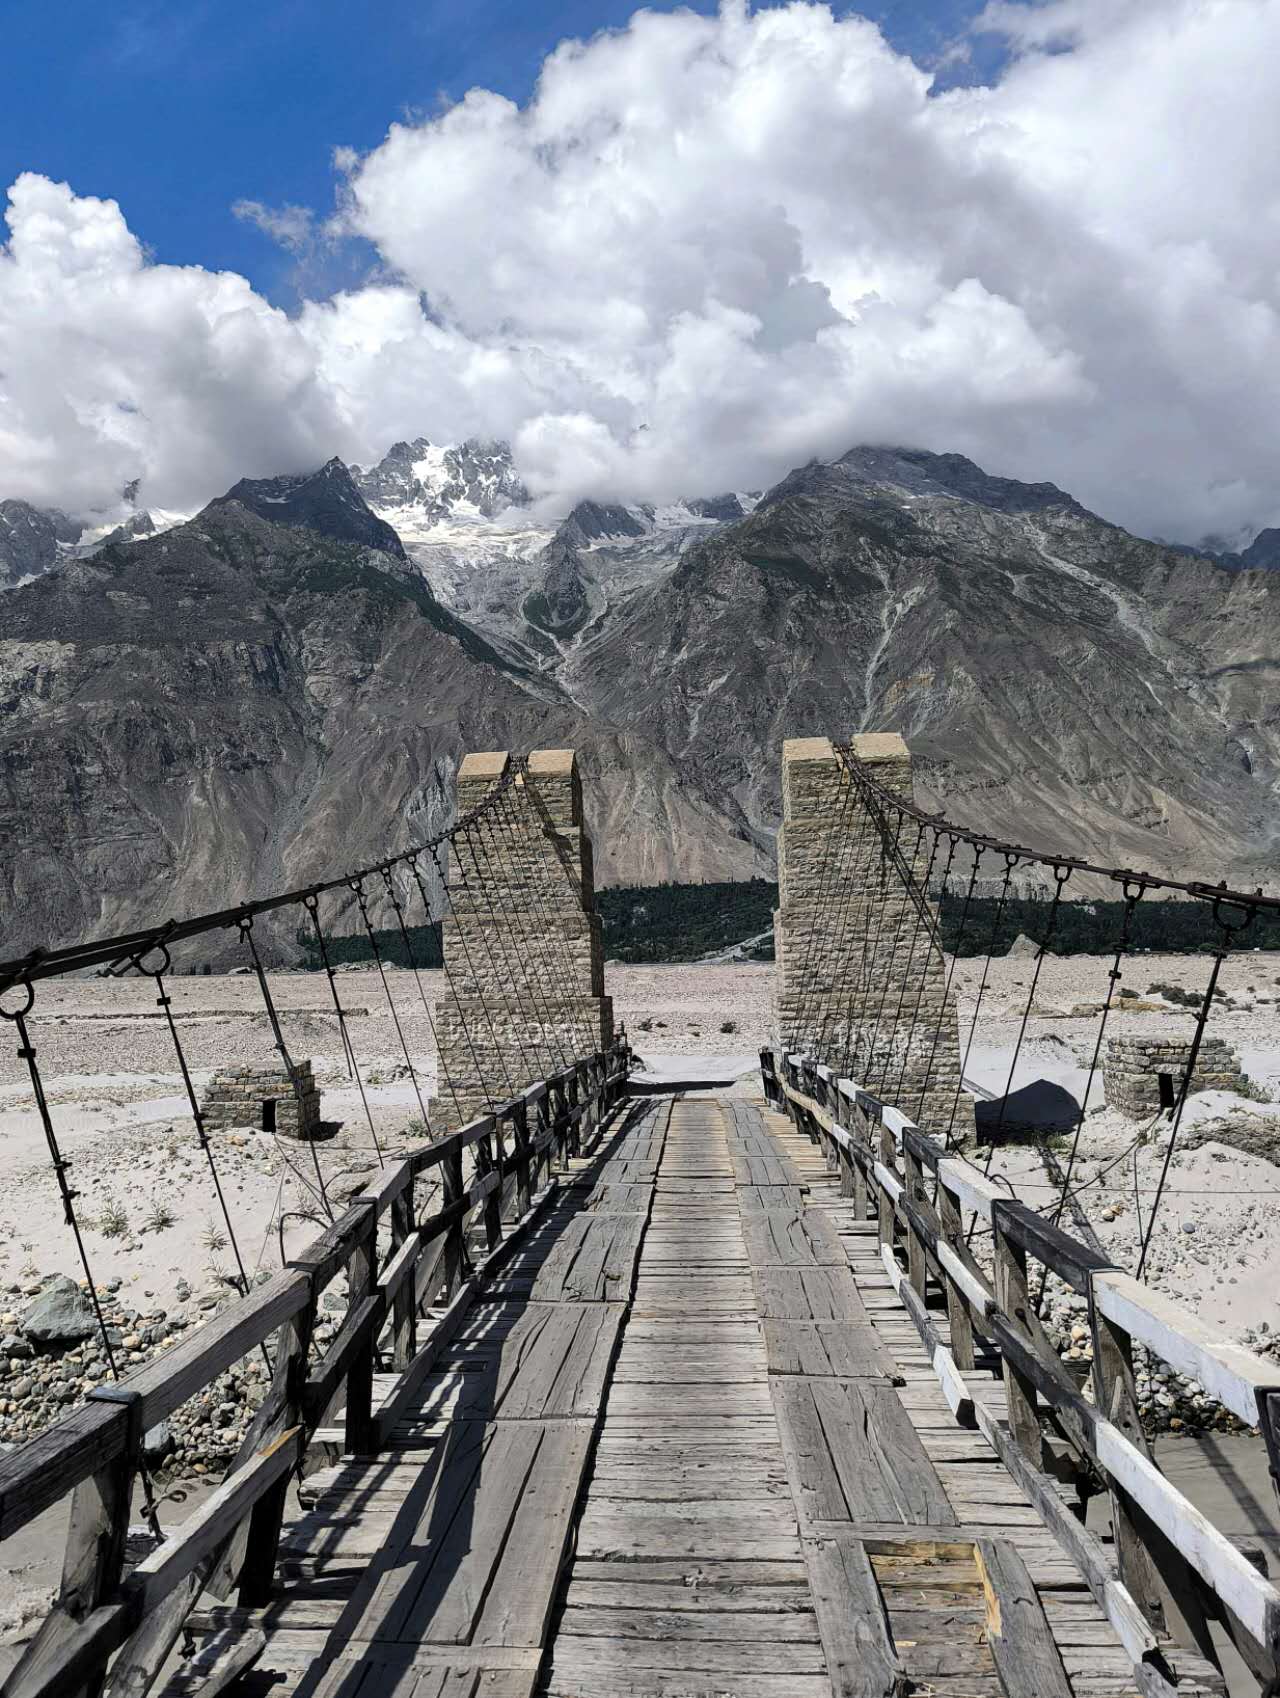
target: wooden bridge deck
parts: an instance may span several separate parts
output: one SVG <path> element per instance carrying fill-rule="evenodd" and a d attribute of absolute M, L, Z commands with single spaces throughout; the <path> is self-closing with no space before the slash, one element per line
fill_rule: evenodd
<path fill-rule="evenodd" d="M 473 1308 L 378 1458 L 349 1458 L 307 1481 L 312 1508 L 289 1534 L 282 1594 L 264 1611 L 209 1610 L 195 1620 L 202 1650 L 169 1690 L 189 1692 L 253 1633 L 266 1632 L 265 1649 L 235 1691 L 287 1698 L 642 1698 L 872 1698 L 916 1691 L 940 1698 L 1138 1698 L 1131 1662 L 1074 1566 L 980 1435 L 958 1427 L 880 1258 L 874 1223 L 857 1221 L 810 1143 L 763 1105 L 705 1097 L 647 1100 L 565 1188 Z M 1205 1665 L 1175 1652 L 1182 1698 L 1222 1690 Z"/>

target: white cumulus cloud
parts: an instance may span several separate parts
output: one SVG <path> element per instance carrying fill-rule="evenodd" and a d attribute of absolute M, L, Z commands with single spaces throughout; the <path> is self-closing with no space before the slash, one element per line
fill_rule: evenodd
<path fill-rule="evenodd" d="M 526 106 L 479 89 L 430 120 L 395 126 L 371 154 L 345 157 L 342 206 L 328 233 L 357 235 L 378 250 L 378 280 L 282 315 L 236 277 L 147 263 L 116 208 L 29 176 L 12 191 L 12 241 L 0 260 L 0 491 L 87 502 L 142 474 L 144 500 L 176 507 L 214 493 L 238 475 L 286 469 L 334 452 L 368 460 L 401 435 L 510 437 L 531 487 L 552 496 L 657 497 L 766 483 L 798 462 L 869 439 L 964 451 L 997 472 L 1059 482 L 1106 515 L 1142 530 L 1190 538 L 1280 521 L 1275 399 L 1280 383 L 1280 0 L 996 0 L 980 23 L 1005 37 L 1012 59 L 995 86 L 930 95 L 930 77 L 863 19 L 807 3 L 754 9 L 726 3 L 718 16 L 637 13 L 627 29 L 557 48 Z M 310 239 L 310 221 L 286 208 L 281 237 Z M 269 228 L 277 215 L 248 202 L 242 212 Z"/>

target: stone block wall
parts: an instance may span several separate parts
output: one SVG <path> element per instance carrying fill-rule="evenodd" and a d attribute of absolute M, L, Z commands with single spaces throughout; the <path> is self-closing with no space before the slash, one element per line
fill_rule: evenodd
<path fill-rule="evenodd" d="M 811 1052 L 912 1117 L 927 1131 L 942 1134 L 950 1123 L 961 1070 L 955 1000 L 944 1000 L 947 963 L 929 939 L 929 926 L 918 922 L 918 902 L 925 901 L 934 926 L 937 912 L 923 891 L 927 835 L 917 863 L 914 827 L 900 834 L 901 862 L 887 854 L 878 817 L 863 806 L 845 766 L 828 738 L 786 740 L 783 750 L 783 822 L 778 842 L 779 904 L 775 919 L 777 1029 L 784 1047 Z M 912 798 L 911 760 L 906 744 L 898 734 L 868 734 L 853 738 L 854 752 L 889 793 Z M 955 1113 L 954 1137 L 968 1137 L 973 1127 L 971 1099 L 961 1091 Z"/>
<path fill-rule="evenodd" d="M 447 986 L 436 1015 L 442 1067 L 435 1123 L 457 1124 L 573 1059 L 609 1046 L 613 1038 L 612 1004 L 604 990 L 602 930 L 594 904 L 594 870 L 591 840 L 584 826 L 581 782 L 573 750 L 549 750 L 532 753 L 495 816 L 462 833 L 450 847 L 448 910 L 442 926 Z M 460 816 L 480 804 L 507 772 L 511 757 L 507 751 L 467 755 L 459 771 L 456 802 Z"/>
<path fill-rule="evenodd" d="M 312 1061 L 307 1060 L 294 1063 L 294 1080 L 282 1064 L 222 1069 L 215 1074 L 202 1103 L 202 1116 L 207 1129 L 241 1127 L 272 1129 L 282 1136 L 302 1140 L 316 1135 L 320 1120 L 320 1093 L 314 1082 Z"/>
<path fill-rule="evenodd" d="M 1110 1037 L 1103 1065 L 1105 1104 L 1135 1118 L 1147 1118 L 1161 1111 L 1160 1074 L 1168 1075 L 1175 1100 L 1182 1087 L 1190 1059 L 1191 1041 L 1160 1035 Z M 1202 1041 L 1189 1093 L 1216 1088 L 1244 1093 L 1248 1083 L 1237 1054 L 1225 1039 L 1206 1036 Z"/>

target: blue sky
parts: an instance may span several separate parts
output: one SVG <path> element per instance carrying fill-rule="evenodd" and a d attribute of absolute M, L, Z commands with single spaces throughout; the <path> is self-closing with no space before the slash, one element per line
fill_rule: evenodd
<path fill-rule="evenodd" d="M 622 0 L 376 0 L 360 8 L 334 0 L 132 0 L 105 7 L 100 0 L 7 0 L 0 13 L 7 66 L 0 124 L 0 187 L 27 169 L 70 183 L 77 192 L 114 198 L 155 259 L 239 270 L 266 294 L 287 305 L 294 300 L 294 263 L 267 236 L 230 210 L 238 199 L 330 209 L 334 193 L 333 147 L 369 150 L 399 116 L 428 113 L 478 84 L 523 101 L 547 52 L 561 39 L 623 24 L 637 7 Z M 855 9 L 879 22 L 894 45 L 930 65 L 981 9 L 973 0 L 872 0 Z M 326 284 L 355 280 L 364 256 L 347 251 L 350 278 L 328 277 Z M 991 69 L 979 40 L 967 77 Z M 664 0 L 654 0 L 651 10 L 676 10 Z"/>

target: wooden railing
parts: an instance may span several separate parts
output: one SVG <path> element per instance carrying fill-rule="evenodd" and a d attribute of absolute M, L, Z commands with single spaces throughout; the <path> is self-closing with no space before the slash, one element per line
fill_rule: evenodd
<path fill-rule="evenodd" d="M 112 1698 L 140 1698 L 150 1689 L 202 1590 L 253 1608 L 270 1597 L 290 1479 L 317 1431 L 342 1411 L 346 1450 L 366 1454 L 379 1449 L 455 1330 L 485 1276 L 496 1268 L 558 1185 L 553 1174 L 588 1142 L 624 1089 L 630 1054 L 624 1042 L 581 1061 L 395 1163 L 275 1277 L 231 1305 L 169 1352 L 119 1383 L 92 1391 L 83 1406 L 0 1462 L 0 1540 L 72 1494 L 61 1589 L 53 1609 L 3 1688 L 3 1698 L 99 1693 L 109 1673 Z M 126 1535 L 147 1432 L 243 1357 L 271 1339 L 273 1372 L 269 1389 L 224 1480 L 207 1500 L 126 1574 Z M 320 1295 L 343 1272 L 347 1279 L 346 1317 L 321 1356 L 313 1360 L 312 1337 Z M 375 1363 L 382 1354 L 399 1378 L 376 1410 L 372 1398 Z M 418 1214 L 416 1192 L 424 1179 L 433 1191 L 431 1213 Z M 472 1268 L 467 1235 L 483 1233 L 485 1256 Z M 419 1338 L 420 1309 L 445 1307 Z"/>
<path fill-rule="evenodd" d="M 885 1269 L 925 1343 L 948 1402 L 959 1423 L 980 1429 L 1076 1561 L 1134 1659 L 1143 1694 L 1172 1695 L 1157 1638 L 1172 1629 L 1190 1633 L 1194 1648 L 1218 1662 L 1208 1623 L 1219 1622 L 1266 1692 L 1280 1690 L 1280 1594 L 1245 1552 L 1189 1502 L 1154 1464 L 1140 1421 L 1133 1362 L 1135 1340 L 1201 1387 L 1265 1438 L 1273 1480 L 1280 1491 L 1280 1368 L 1242 1348 L 1000 1189 L 971 1163 L 922 1132 L 910 1119 L 810 1057 L 761 1053 L 766 1094 L 819 1143 L 860 1219 L 876 1218 Z M 1038 1319 L 1032 1272 L 1036 1263 L 1086 1298 L 1093 1351 L 1091 1400 L 1065 1364 Z M 1075 1484 L 1081 1501 L 1100 1486 L 1110 1495 L 1115 1561 L 1068 1507 L 1060 1483 Z M 973 1395 L 964 1375 L 975 1368 L 975 1339 L 1004 1379 L 1007 1419 L 998 1419 Z M 968 1241 L 975 1222 L 991 1242 L 990 1272 L 973 1254 Z M 930 1301 L 946 1306 L 950 1342 L 943 1342 Z"/>

